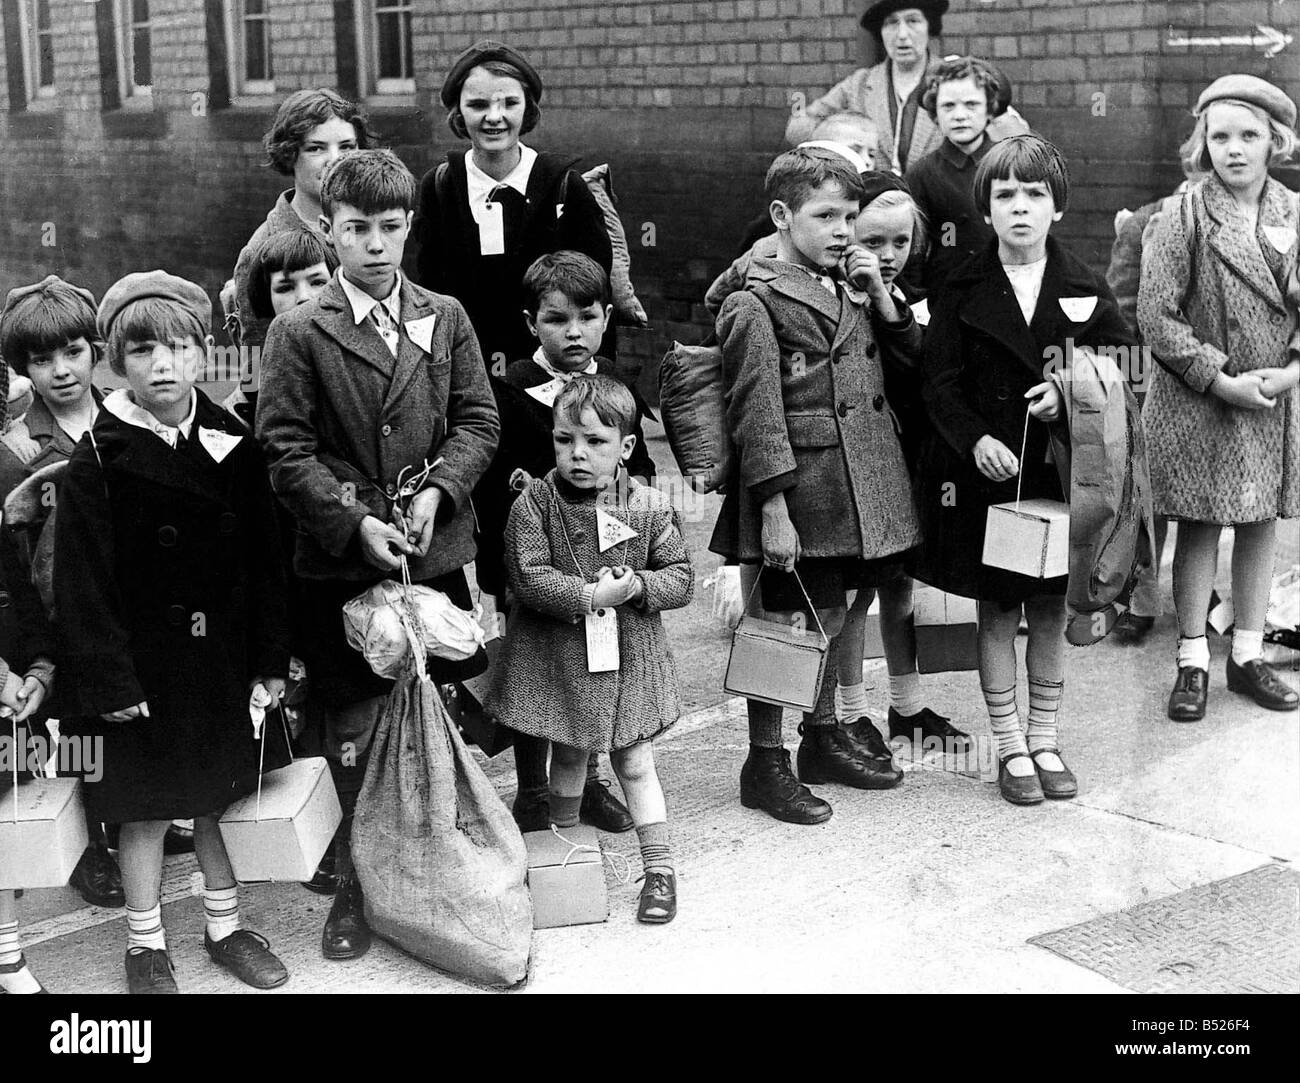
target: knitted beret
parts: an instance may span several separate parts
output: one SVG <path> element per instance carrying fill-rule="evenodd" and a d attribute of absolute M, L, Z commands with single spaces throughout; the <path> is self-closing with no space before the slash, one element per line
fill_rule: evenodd
<path fill-rule="evenodd" d="M 75 286 L 54 275 L 49 275 L 38 282 L 9 290 L 0 313 L 0 322 L 6 319 L 19 301 L 30 295 L 47 293 L 52 286 L 61 286 L 85 300 L 92 310 L 96 308 L 95 298 L 89 290 Z"/>
<path fill-rule="evenodd" d="M 493 60 L 506 62 L 519 70 L 526 86 L 535 101 L 540 101 L 543 90 L 542 80 L 537 72 L 519 52 L 507 45 L 493 40 L 482 40 L 469 47 L 457 57 L 444 80 L 440 94 L 441 101 L 446 108 L 451 109 L 457 104 L 461 88 L 469 73 L 473 68 Z"/>
<path fill-rule="evenodd" d="M 1263 110 L 1284 126 L 1294 129 L 1297 117 L 1297 106 L 1281 89 L 1258 77 L 1246 74 L 1230 74 L 1217 79 L 1200 94 L 1193 111 L 1195 116 L 1200 116 L 1211 103 L 1227 99 L 1247 102 Z"/>
<path fill-rule="evenodd" d="M 161 270 L 129 274 L 117 281 L 105 292 L 97 312 L 97 327 L 101 336 L 107 339 L 111 325 L 126 305 L 149 297 L 171 301 L 192 313 L 198 321 L 205 336 L 210 333 L 212 321 L 212 303 L 206 292 L 197 284 Z"/>
<path fill-rule="evenodd" d="M 933 35 L 941 33 L 942 24 L 941 18 L 949 9 L 949 0 L 879 0 L 868 7 L 860 21 L 860 25 L 876 36 L 880 36 L 884 20 L 890 15 L 901 10 L 918 9 L 924 13 Z"/>

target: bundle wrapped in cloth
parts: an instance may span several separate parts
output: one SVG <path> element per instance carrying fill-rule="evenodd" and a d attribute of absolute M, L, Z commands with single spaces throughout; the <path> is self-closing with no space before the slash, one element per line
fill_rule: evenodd
<path fill-rule="evenodd" d="M 432 588 L 383 580 L 343 606 L 343 612 L 347 641 L 355 649 L 361 652 L 377 675 L 395 679 L 408 663 L 410 651 L 408 637 L 401 620 L 405 614 L 422 641 L 426 654 L 452 661 L 462 661 L 473 657 L 484 645 L 484 635 L 477 613 L 461 609 L 445 594 Z"/>

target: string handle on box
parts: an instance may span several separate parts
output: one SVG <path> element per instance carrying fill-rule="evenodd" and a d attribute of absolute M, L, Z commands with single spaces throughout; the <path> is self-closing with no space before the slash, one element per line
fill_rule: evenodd
<path fill-rule="evenodd" d="M 550 830 L 559 840 L 570 847 L 561 864 L 566 867 L 577 853 L 589 852 L 597 854 L 603 862 L 608 862 L 615 876 L 622 885 L 630 884 L 632 877 L 631 865 L 627 855 L 617 851 L 606 852 L 600 847 L 575 842 L 561 834 L 556 824 L 550 824 Z"/>
<path fill-rule="evenodd" d="M 255 812 L 255 822 L 260 820 L 260 811 L 265 749 L 266 728 L 264 724 L 259 733 L 259 756 L 258 777 Z M 282 701 L 275 706 L 281 721 L 285 736 L 287 748 L 292 758 L 292 740 L 288 726 Z"/>
<path fill-rule="evenodd" d="M 1027 406 L 1024 430 L 1022 438 L 1022 446 L 1020 455 L 1017 482 L 1016 513 L 1020 513 L 1021 491 L 1025 469 L 1025 456 L 1027 448 L 1027 438 L 1031 414 Z"/>
<path fill-rule="evenodd" d="M 12 747 L 13 751 L 13 820 L 16 825 L 18 821 L 19 808 L 18 801 L 18 763 L 19 757 L 16 715 L 11 715 L 11 730 L 13 743 Z"/>
<path fill-rule="evenodd" d="M 813 604 L 798 574 L 797 570 L 791 569 L 816 623 L 825 643 L 829 645 L 829 639 L 819 618 L 816 608 Z M 766 565 L 761 563 L 758 572 L 745 603 L 745 613 L 749 612 L 753 596 L 757 588 L 759 580 Z"/>

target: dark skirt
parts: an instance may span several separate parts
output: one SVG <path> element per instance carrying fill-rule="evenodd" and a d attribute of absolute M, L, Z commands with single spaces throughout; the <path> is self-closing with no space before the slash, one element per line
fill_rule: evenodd
<path fill-rule="evenodd" d="M 297 599 L 301 618 L 297 648 L 306 668 L 309 701 L 339 706 L 389 694 L 395 681 L 376 675 L 361 653 L 347 643 L 342 612 L 344 605 L 386 577 L 378 576 L 371 580 L 300 580 Z M 457 663 L 432 656 L 428 658 L 429 677 L 438 684 L 467 680 L 484 672 L 488 663 L 486 653 L 480 649 L 474 657 Z M 472 610 L 473 602 L 466 577 L 461 568 L 418 584 L 443 592 L 461 609 Z"/>
<path fill-rule="evenodd" d="M 758 579 L 763 608 L 769 611 L 810 613 L 808 602 L 819 609 L 845 606 L 848 591 L 872 588 L 895 581 L 902 575 L 908 551 L 880 558 L 866 559 L 854 557 L 807 558 L 796 563 L 796 574 L 764 566 Z"/>

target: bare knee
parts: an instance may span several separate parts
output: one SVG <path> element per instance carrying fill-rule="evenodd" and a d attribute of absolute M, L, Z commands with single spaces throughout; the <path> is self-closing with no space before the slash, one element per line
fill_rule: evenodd
<path fill-rule="evenodd" d="M 654 776 L 655 768 L 651 742 L 643 741 L 624 749 L 611 751 L 611 762 L 621 782 L 635 784 L 646 780 Z"/>
<path fill-rule="evenodd" d="M 585 767 L 590 755 L 589 751 L 558 743 L 553 743 L 551 749 L 552 760 L 562 768 L 573 769 L 579 766 Z"/>

